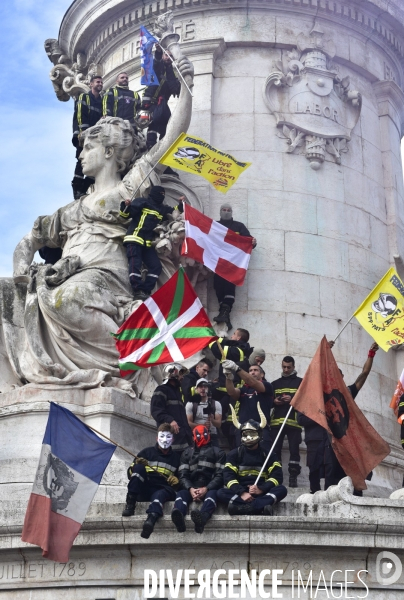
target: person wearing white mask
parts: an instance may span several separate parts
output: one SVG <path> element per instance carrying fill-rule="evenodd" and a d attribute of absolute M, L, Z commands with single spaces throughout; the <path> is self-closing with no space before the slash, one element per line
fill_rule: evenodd
<path fill-rule="evenodd" d="M 128 470 L 129 482 L 125 508 L 121 515 L 125 517 L 134 516 L 137 501 L 151 501 L 146 511 L 148 516 L 143 525 L 141 537 L 148 539 L 153 531 L 157 521 L 163 514 L 163 507 L 165 502 L 175 500 L 176 494 L 175 489 L 179 481 L 176 476 L 180 462 L 180 454 L 173 451 L 172 446 L 174 438 L 172 427 L 169 423 L 163 423 L 157 428 L 157 443 L 140 451 Z"/>

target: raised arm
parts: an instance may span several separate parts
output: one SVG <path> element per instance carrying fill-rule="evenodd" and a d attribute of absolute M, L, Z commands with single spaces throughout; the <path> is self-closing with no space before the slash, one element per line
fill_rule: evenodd
<path fill-rule="evenodd" d="M 373 364 L 373 360 L 376 353 L 379 348 L 378 343 L 373 343 L 369 350 L 368 357 L 364 365 L 361 373 L 355 381 L 355 385 L 358 391 L 362 388 L 372 368 Z"/>

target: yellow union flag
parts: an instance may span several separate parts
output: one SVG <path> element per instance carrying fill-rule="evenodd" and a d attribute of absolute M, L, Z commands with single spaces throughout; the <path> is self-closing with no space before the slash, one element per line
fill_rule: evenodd
<path fill-rule="evenodd" d="M 237 180 L 240 174 L 252 164 L 248 162 L 240 162 L 232 156 L 215 148 L 200 138 L 188 134 L 182 133 L 162 157 L 159 162 L 167 166 L 173 167 L 193 174 L 202 176 L 211 183 L 219 192 L 226 193 Z"/>
<path fill-rule="evenodd" d="M 380 347 L 386 351 L 393 346 L 404 343 L 404 286 L 393 267 L 389 270 L 359 307 L 354 314 L 362 326 L 373 338 Z"/>

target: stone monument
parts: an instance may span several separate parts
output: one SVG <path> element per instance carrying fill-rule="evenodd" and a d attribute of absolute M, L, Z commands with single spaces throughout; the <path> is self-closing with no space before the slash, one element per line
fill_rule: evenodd
<path fill-rule="evenodd" d="M 304 373 L 324 333 L 331 340 L 391 264 L 404 276 L 404 192 L 400 145 L 404 124 L 404 11 L 400 0 L 163 0 L 159 2 L 74 0 L 62 20 L 58 39 L 48 39 L 44 46 L 52 64 L 51 79 L 58 100 L 67 101 L 88 89 L 90 74 L 102 74 L 107 88 L 120 70 L 128 71 L 131 89 L 140 89 L 139 25 L 153 29 L 172 52 L 189 85 L 193 84 L 193 99 L 183 85 L 179 99 L 172 102 L 173 113 L 165 140 L 145 155 L 141 142 L 112 118 L 102 127 L 119 133 L 113 152 L 101 142 L 100 128 L 88 136 L 94 142 L 84 152 L 85 169 L 96 178 L 95 190 L 87 197 L 37 221 L 15 251 L 15 280 L 1 280 L 0 389 L 2 451 L 1 460 L 1 509 L 0 588 L 5 599 L 130 599 L 142 597 L 144 569 L 283 569 L 281 593 L 290 599 L 297 571 L 318 581 L 320 571 L 328 583 L 334 570 L 352 570 L 351 597 L 365 597 L 357 573 L 367 569 L 368 598 L 386 600 L 404 598 L 404 576 L 385 588 L 377 572 L 380 552 L 394 550 L 397 560 L 404 560 L 401 517 L 404 510 L 400 494 L 387 498 L 402 485 L 404 466 L 398 427 L 388 405 L 404 361 L 401 347 L 378 355 L 372 372 L 356 402 L 393 450 L 375 471 L 368 497 L 354 498 L 348 479 L 324 495 L 293 497 L 278 506 L 275 519 L 231 518 L 218 512 L 205 529 L 203 553 L 191 529 L 180 537 L 167 516 L 148 542 L 139 537 L 142 515 L 124 521 L 120 516 L 125 492 L 127 455 L 117 450 L 66 565 L 57 565 L 42 559 L 40 550 L 19 541 L 24 513 L 37 462 L 50 400 L 57 400 L 108 436 L 135 452 L 155 437 L 148 402 L 160 372 L 142 373 L 135 382 L 119 381 L 113 344 L 106 334 L 121 323 L 132 307 L 126 276 L 126 260 L 118 240 L 124 230 L 117 213 L 120 197 L 135 190 L 159 157 L 184 129 L 252 164 L 227 195 L 236 219 L 244 221 L 257 241 L 245 286 L 238 291 L 232 322 L 250 330 L 253 345 L 267 349 L 266 378 L 277 379 L 283 355 L 294 355 L 299 375 Z M 180 182 L 156 170 L 139 189 L 142 194 L 153 183 L 161 179 L 172 199 L 184 192 L 192 204 L 217 219 L 222 196 L 203 180 L 182 173 Z M 348 383 L 353 383 L 363 366 L 371 339 L 353 320 L 332 349 Z M 180 220 L 158 240 L 165 262 L 162 283 L 178 264 L 177 244 L 182 234 Z M 34 250 L 43 244 L 64 245 L 63 256 L 56 269 L 32 264 Z M 194 265 L 194 284 L 212 317 L 217 309 L 210 279 Z"/>

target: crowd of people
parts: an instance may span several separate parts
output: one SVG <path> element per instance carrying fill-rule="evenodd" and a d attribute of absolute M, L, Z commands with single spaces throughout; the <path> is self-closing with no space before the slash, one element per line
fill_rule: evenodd
<path fill-rule="evenodd" d="M 219 502 L 227 506 L 229 515 L 272 515 L 274 505 L 286 497 L 288 488 L 284 485 L 281 458 L 284 440 L 288 439 L 289 461 L 289 488 L 296 488 L 301 470 L 299 449 L 304 428 L 311 494 L 321 489 L 321 478 L 325 479 L 324 489 L 339 482 L 345 475 L 332 449 L 330 436 L 324 428 L 293 409 L 289 412 L 290 404 L 303 379 L 298 377 L 293 356 L 284 356 L 281 365 L 281 376 L 270 383 L 262 366 L 266 357 L 264 349 L 254 349 L 249 344 L 249 331 L 239 327 L 230 338 L 220 338 L 210 345 L 210 350 L 220 361 L 218 376 L 210 382 L 208 378 L 214 364 L 207 358 L 203 358 L 189 371 L 177 363 L 164 366 L 164 382 L 156 388 L 151 399 L 151 415 L 157 424 L 157 437 L 155 446 L 143 449 L 128 470 L 129 484 L 123 516 L 128 517 L 134 515 L 137 501 L 150 501 L 141 536 L 149 538 L 158 520 L 162 515 L 164 503 L 170 500 L 174 502 L 171 517 L 178 532 L 184 532 L 186 528 L 185 516 L 191 503 L 195 503 L 190 515 L 197 533 L 202 533 Z M 369 375 L 378 346 L 373 343 L 361 373 L 348 388 L 354 399 Z"/>

